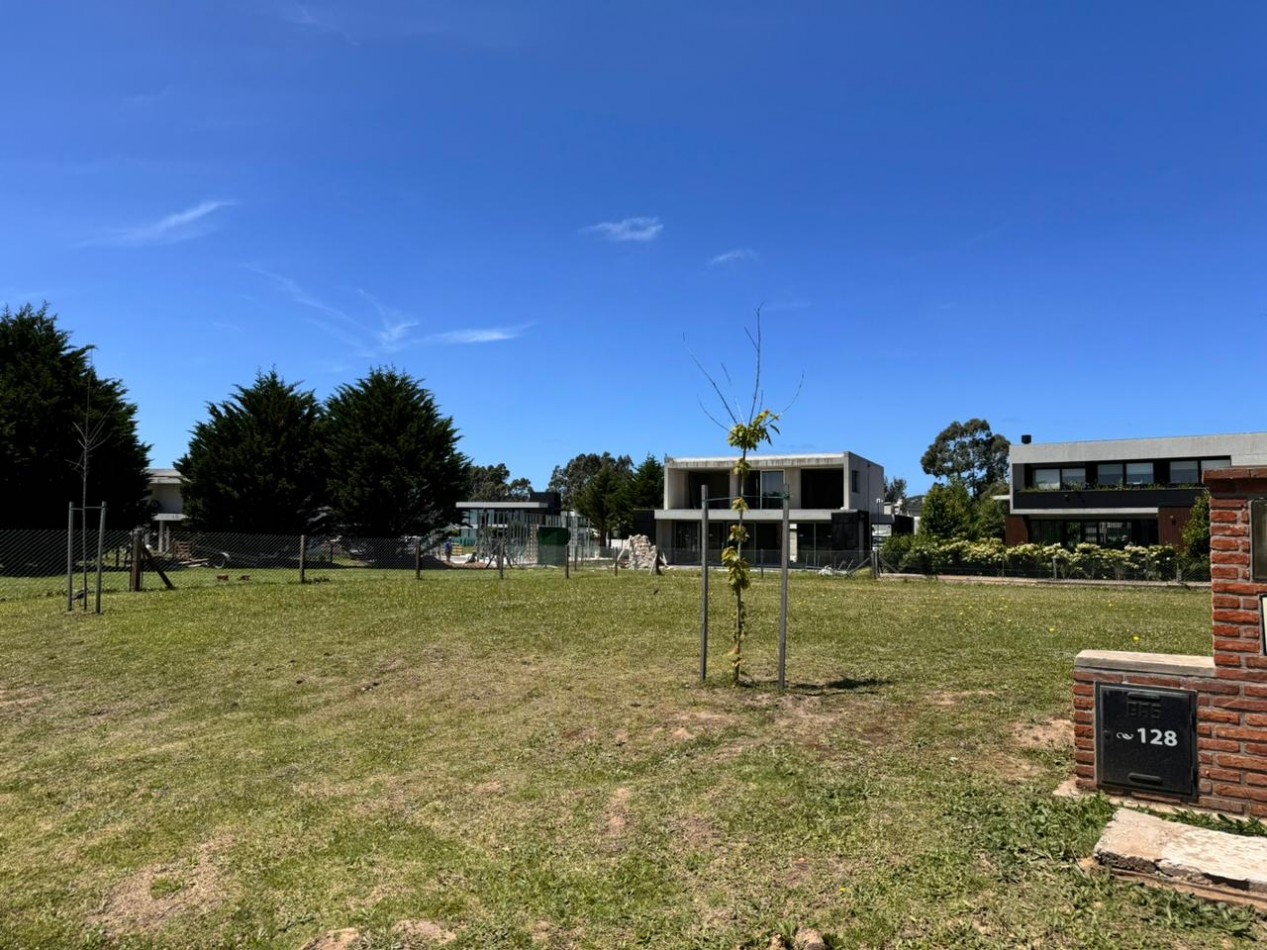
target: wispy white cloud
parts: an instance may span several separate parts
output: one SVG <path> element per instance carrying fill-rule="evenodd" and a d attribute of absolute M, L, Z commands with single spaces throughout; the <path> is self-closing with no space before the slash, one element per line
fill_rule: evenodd
<path fill-rule="evenodd" d="M 419 337 L 413 332 L 421 323 L 402 310 L 385 303 L 365 289 L 355 290 L 356 295 L 372 308 L 378 320 L 368 314 L 358 316 L 354 307 L 352 311 L 334 305 L 312 293 L 293 279 L 252 264 L 244 264 L 246 269 L 268 280 L 293 301 L 317 314 L 308 320 L 339 341 L 351 352 L 362 358 L 378 359 L 418 344 L 473 344 L 497 342 L 514 339 L 523 333 L 525 326 L 464 329 L 456 329 Z"/>
<path fill-rule="evenodd" d="M 746 261 L 756 261 L 759 257 L 755 250 L 748 248 L 739 248 L 730 250 L 715 256 L 708 261 L 708 266 L 715 266 L 731 264 Z"/>
<path fill-rule="evenodd" d="M 315 32 L 338 37 L 349 45 L 356 46 L 360 45 L 356 38 L 349 32 L 343 20 L 335 13 L 329 10 L 298 3 L 294 3 L 280 9 L 279 15 L 285 21 Z"/>
<path fill-rule="evenodd" d="M 184 211 L 170 214 L 155 222 L 115 230 L 80 241 L 78 246 L 101 246 L 134 247 L 176 243 L 202 236 L 215 229 L 211 218 L 217 211 L 234 206 L 237 202 L 226 200 L 208 200 Z"/>
<path fill-rule="evenodd" d="M 619 221 L 603 222 L 583 228 L 582 233 L 597 234 L 612 242 L 649 242 L 657 239 L 663 229 L 663 225 L 659 218 L 654 216 L 628 217 Z"/>
<path fill-rule="evenodd" d="M 409 331 L 418 325 L 417 321 L 411 319 L 402 311 L 384 304 L 367 291 L 359 290 L 359 294 L 373 305 L 378 312 L 382 323 L 381 329 L 373 331 L 379 348 L 384 353 L 396 352 L 413 342 Z"/>
<path fill-rule="evenodd" d="M 478 344 L 507 341 L 522 335 L 525 327 L 505 327 L 507 328 L 463 329 L 448 331 L 432 335 L 426 338 L 428 342 L 444 344 Z"/>
<path fill-rule="evenodd" d="M 520 46 L 531 32 L 532 15 L 509 4 L 479 0 L 430 0 L 426 3 L 387 4 L 347 3 L 339 7 L 329 4 L 292 2 L 270 3 L 262 11 L 311 34 L 336 38 L 351 46 L 422 40 L 450 41 L 489 49 L 502 49 Z"/>
<path fill-rule="evenodd" d="M 264 269 L 252 264 L 245 264 L 247 269 L 274 282 L 297 303 L 346 322 L 360 328 L 359 322 L 342 310 L 326 303 L 310 294 L 293 279 Z"/>

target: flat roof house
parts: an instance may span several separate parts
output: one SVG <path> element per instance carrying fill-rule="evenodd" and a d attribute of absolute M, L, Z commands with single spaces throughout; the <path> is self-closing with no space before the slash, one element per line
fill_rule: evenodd
<path fill-rule="evenodd" d="M 168 550 L 170 531 L 173 526 L 179 527 L 186 517 L 183 511 L 183 498 L 182 494 L 183 476 L 175 468 L 149 468 L 149 497 L 153 507 L 152 521 L 157 533 L 157 549 L 164 552 Z"/>
<path fill-rule="evenodd" d="M 870 549 L 872 523 L 892 520 L 883 510 L 884 472 L 883 466 L 850 452 L 841 453 L 747 457 L 752 470 L 743 482 L 732 472 L 738 456 L 666 459 L 663 507 L 655 511 L 656 545 L 671 563 L 700 563 L 701 501 L 707 496 L 709 513 L 709 558 L 717 559 L 739 514 L 731 509 L 731 501 L 742 494 L 750 507 L 744 518 L 750 532 L 745 554 L 753 564 L 775 564 L 781 560 L 781 528 L 783 497 L 786 492 L 790 505 L 791 541 L 789 559 L 801 566 L 820 566 L 853 558 Z"/>
<path fill-rule="evenodd" d="M 1071 546 L 1086 542 L 1108 547 L 1163 544 L 1177 546 L 1192 506 L 1201 491 L 1204 472 L 1235 466 L 1267 464 L 1267 433 L 1241 434 L 1032 444 L 1024 435 L 1020 444 L 1012 443 L 1009 455 L 1011 482 L 1005 540 L 1010 545 L 1031 542 Z"/>

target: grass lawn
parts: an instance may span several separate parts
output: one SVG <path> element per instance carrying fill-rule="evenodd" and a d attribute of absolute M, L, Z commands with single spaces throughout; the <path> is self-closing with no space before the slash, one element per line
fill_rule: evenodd
<path fill-rule="evenodd" d="M 719 578 L 714 588 L 710 683 L 698 685 L 698 576 L 547 572 L 451 572 L 371 583 L 241 584 L 107 596 L 104 616 L 65 614 L 47 598 L 0 603 L 0 947 L 299 947 L 322 932 L 355 926 L 366 949 L 432 945 L 391 930 L 400 921 L 426 921 L 457 936 L 451 947 L 767 947 L 771 934 L 812 925 L 839 947 L 1230 947 L 1267 934 L 1251 914 L 1079 871 L 1112 809 L 1100 799 L 1054 800 L 1050 793 L 1073 769 L 1070 717 L 1072 658 L 1083 647 L 1209 653 L 1209 593 L 1192 591 L 1019 588 L 794 577 L 788 694 L 774 692 L 778 586 L 769 574 L 750 591 L 750 685 L 728 686 L 729 600 Z"/>

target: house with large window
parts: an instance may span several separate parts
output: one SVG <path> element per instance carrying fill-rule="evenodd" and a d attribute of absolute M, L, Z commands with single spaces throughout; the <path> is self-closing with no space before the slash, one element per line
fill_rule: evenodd
<path fill-rule="evenodd" d="M 733 500 L 741 495 L 749 506 L 744 518 L 750 534 L 745 556 L 754 564 L 777 564 L 782 560 L 782 503 L 786 494 L 790 510 L 790 560 L 800 566 L 819 566 L 849 560 L 870 549 L 872 524 L 892 521 L 884 509 L 884 467 L 853 453 L 774 456 L 749 455 L 750 473 L 743 479 L 733 473 L 736 457 L 666 458 L 663 507 L 654 512 L 657 547 L 671 563 L 700 563 L 701 525 L 705 503 L 708 510 L 708 548 L 710 561 L 719 557 L 738 514 L 732 507 Z"/>
<path fill-rule="evenodd" d="M 1108 547 L 1165 544 L 1177 546 L 1206 472 L 1234 466 L 1267 464 L 1267 433 L 1033 444 L 1027 435 L 1009 449 L 1011 483 L 1005 539 L 1008 545 L 1030 542 L 1071 546 L 1086 542 Z"/>

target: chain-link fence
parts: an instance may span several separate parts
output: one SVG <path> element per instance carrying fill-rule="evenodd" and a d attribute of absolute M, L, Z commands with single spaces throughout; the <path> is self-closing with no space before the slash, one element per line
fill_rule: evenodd
<path fill-rule="evenodd" d="M 64 606 L 95 606 L 96 594 L 163 588 L 173 589 L 251 583 L 289 583 L 419 576 L 426 570 L 510 569 L 548 565 L 560 567 L 599 563 L 600 551 L 588 522 L 575 516 L 538 516 L 532 521 L 509 518 L 455 535 L 445 528 L 426 535 L 389 538 L 360 538 L 341 535 L 272 535 L 206 532 L 172 529 L 161 532 L 109 530 L 0 530 L 0 599 L 59 598 Z"/>
<path fill-rule="evenodd" d="M 789 569 L 794 570 L 812 570 L 827 573 L 851 573 L 872 567 L 872 552 L 868 550 L 827 551 L 819 549 L 810 551 L 800 550 L 795 557 L 789 557 Z M 753 569 L 760 571 L 781 569 L 782 551 L 778 548 L 754 548 L 746 545 L 743 550 L 744 557 Z M 701 563 L 701 550 L 697 547 L 666 548 L 662 552 L 669 566 L 684 567 L 698 567 Z M 708 564 L 716 568 L 722 565 L 721 554 L 722 548 L 709 549 Z"/>
<path fill-rule="evenodd" d="M 1030 579 L 1052 581 L 1102 581 L 1188 583 L 1202 583 L 1210 581 L 1210 564 L 1208 558 L 1190 558 L 1156 553 L 1156 549 L 1123 552 L 1111 551 L 1083 553 L 1061 549 L 1041 556 L 1006 554 L 981 560 L 956 556 L 954 552 L 931 551 L 917 548 L 896 558 L 881 549 L 878 558 L 879 573 L 932 576 Z"/>

